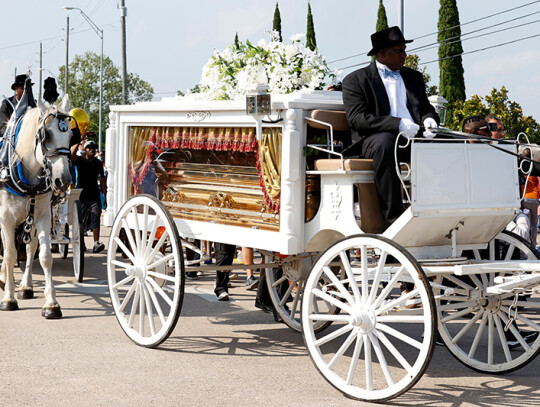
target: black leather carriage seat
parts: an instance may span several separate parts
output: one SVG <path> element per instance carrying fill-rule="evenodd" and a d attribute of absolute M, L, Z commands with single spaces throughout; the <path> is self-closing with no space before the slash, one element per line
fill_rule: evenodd
<path fill-rule="evenodd" d="M 360 216 L 360 226 L 363 232 L 368 233 L 384 233 L 385 227 L 374 183 L 356 183 L 359 198 Z M 347 132 L 349 128 L 345 112 L 343 111 L 321 110 L 315 110 L 310 113 L 310 118 L 331 124 L 334 131 L 341 132 Z M 373 171 L 373 160 L 369 159 L 344 159 L 344 171 Z M 315 171 L 337 171 L 341 169 L 341 159 L 320 159 L 315 161 Z M 328 127 L 315 122 L 308 121 L 309 126 L 320 129 L 328 130 Z"/>

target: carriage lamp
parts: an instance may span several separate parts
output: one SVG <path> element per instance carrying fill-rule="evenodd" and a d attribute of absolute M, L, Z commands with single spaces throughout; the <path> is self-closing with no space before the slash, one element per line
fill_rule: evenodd
<path fill-rule="evenodd" d="M 254 116 L 257 124 L 256 129 L 256 134 L 257 140 L 261 140 L 262 136 L 262 117 L 271 113 L 271 95 L 266 91 L 269 89 L 267 85 L 263 84 L 258 84 L 250 89 L 249 87 L 246 97 L 246 114 Z"/>
<path fill-rule="evenodd" d="M 428 98 L 428 99 L 430 103 L 435 109 L 440 119 L 440 125 L 444 127 L 445 124 L 447 109 L 445 105 L 449 102 L 441 96 L 439 95 L 433 95 Z"/>

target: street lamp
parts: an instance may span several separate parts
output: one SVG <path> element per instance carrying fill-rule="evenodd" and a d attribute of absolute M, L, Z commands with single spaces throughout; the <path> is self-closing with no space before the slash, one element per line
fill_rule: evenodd
<path fill-rule="evenodd" d="M 98 146 L 98 150 L 101 151 L 102 147 L 102 119 L 103 85 L 103 30 L 98 27 L 86 14 L 82 9 L 76 7 L 72 7 L 64 6 L 63 9 L 68 11 L 73 10 L 79 10 L 82 15 L 96 33 L 101 39 L 101 46 L 100 69 L 100 89 L 99 112 L 99 125 Z"/>

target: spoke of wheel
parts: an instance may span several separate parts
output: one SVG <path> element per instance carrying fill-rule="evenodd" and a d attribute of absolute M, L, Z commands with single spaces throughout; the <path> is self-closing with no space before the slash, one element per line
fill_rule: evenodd
<path fill-rule="evenodd" d="M 112 286 L 113 289 L 117 289 L 122 286 L 126 284 L 130 281 L 134 279 L 136 277 L 132 276 L 127 276 L 127 277 L 120 281 L 116 283 Z"/>
<path fill-rule="evenodd" d="M 328 277 L 331 282 L 335 287 L 350 304 L 353 307 L 356 303 L 352 296 L 351 295 L 345 287 L 338 279 L 332 271 L 328 266 L 324 266 L 323 269 L 324 274 Z"/>
<path fill-rule="evenodd" d="M 161 273 L 155 272 L 148 270 L 147 271 L 147 275 L 148 275 L 161 279 L 169 281 L 174 283 L 176 282 L 176 278 L 175 276 L 171 276 Z"/>
<path fill-rule="evenodd" d="M 364 359 L 365 363 L 366 381 L 366 388 L 369 392 L 373 390 L 372 371 L 372 366 L 371 343 L 369 339 L 366 334 L 364 337 L 363 335 L 364 343 Z"/>
<path fill-rule="evenodd" d="M 140 288 L 141 293 L 139 297 L 139 334 L 144 337 L 144 327 L 145 307 L 145 303 L 144 288 L 141 283 Z"/>
<path fill-rule="evenodd" d="M 133 325 L 133 321 L 135 316 L 138 303 L 139 302 L 140 290 L 139 282 L 137 281 L 134 283 L 136 284 L 136 288 L 135 297 L 132 303 L 130 315 L 129 319 L 128 324 L 129 327 L 134 329 Z"/>
<path fill-rule="evenodd" d="M 133 294 L 134 293 L 137 286 L 137 281 L 135 281 L 130 287 L 126 295 L 122 301 L 119 308 L 119 313 L 122 313 L 126 305 L 127 305 Z"/>
<path fill-rule="evenodd" d="M 468 357 L 472 359 L 473 358 L 481 338 L 488 319 L 487 312 L 486 314 L 483 310 L 481 313 L 482 317 L 481 323 L 480 324 L 475 335 L 473 342 L 469 351 Z"/>
<path fill-rule="evenodd" d="M 342 322 L 346 322 L 348 323 L 350 319 L 350 316 L 337 314 L 320 314 L 316 313 L 318 314 L 311 314 L 309 317 L 310 320 L 317 321 L 325 321 Z"/>
<path fill-rule="evenodd" d="M 495 242 L 494 240 L 489 243 L 489 260 L 495 260 Z"/>
<path fill-rule="evenodd" d="M 324 344 L 336 338 L 353 329 L 353 325 L 345 325 L 337 330 L 330 333 L 318 339 L 319 340 L 314 341 L 314 345 L 319 347 Z"/>
<path fill-rule="evenodd" d="M 147 312 L 151 336 L 155 336 L 155 327 L 153 317 L 152 306 L 149 295 L 148 290 L 148 288 L 145 283 L 143 286 L 143 290 L 145 297 L 146 310 Z"/>
<path fill-rule="evenodd" d="M 273 286 L 271 287 L 275 288 L 280 284 L 285 281 L 289 279 L 284 275 L 281 277 L 271 285 Z"/>
<path fill-rule="evenodd" d="M 290 297 L 293 290 L 295 286 L 295 283 L 291 283 L 288 288 L 286 292 L 283 296 L 279 304 L 282 308 L 286 303 L 288 298 Z"/>
<path fill-rule="evenodd" d="M 479 250 L 477 249 L 473 249 L 474 258 L 477 260 L 481 260 L 481 256 Z"/>
<path fill-rule="evenodd" d="M 122 218 L 121 221 L 122 227 L 126 235 L 133 254 L 137 254 L 137 247 L 133 238 L 132 231 L 130 227 L 129 227 L 127 223 L 126 218 Z"/>
<path fill-rule="evenodd" d="M 352 357 L 350 363 L 348 372 L 346 380 L 346 385 L 351 385 L 355 374 L 358 362 L 363 345 L 363 336 L 357 333 L 355 345 Z"/>
<path fill-rule="evenodd" d="M 167 230 L 165 228 L 165 230 L 159 240 L 153 248 L 151 253 L 145 258 L 145 262 L 147 262 L 155 257 L 157 252 L 161 249 L 165 241 L 168 237 L 169 235 Z"/>
<path fill-rule="evenodd" d="M 537 331 L 540 331 L 540 325 L 534 322 L 529 319 L 518 313 L 516 317 L 516 319 L 524 323 L 530 327 Z M 501 307 L 501 310 L 505 312 L 508 316 L 509 311 L 507 307 Z"/>
<path fill-rule="evenodd" d="M 514 252 L 515 248 L 515 246 L 514 245 L 510 245 L 507 252 L 505 257 L 504 259 L 505 261 L 510 260 Z"/>
<path fill-rule="evenodd" d="M 484 273 L 481 274 L 482 283 L 484 288 L 488 286 L 488 282 L 487 275 Z"/>
<path fill-rule="evenodd" d="M 132 264 L 127 263 L 118 261 L 119 260 L 112 260 L 111 263 L 112 264 L 116 266 L 121 267 L 127 269 L 127 268 L 132 267 Z"/>
<path fill-rule="evenodd" d="M 150 283 L 154 289 L 165 301 L 172 309 L 173 305 L 173 302 L 156 282 L 152 279 L 147 279 Z"/>
<path fill-rule="evenodd" d="M 323 292 L 319 289 L 312 289 L 312 294 L 319 297 L 323 300 L 342 309 L 351 315 L 353 314 L 353 310 L 350 306 Z"/>
<path fill-rule="evenodd" d="M 374 335 L 379 338 L 379 339 L 387 349 L 391 352 L 394 357 L 400 364 L 408 373 L 408 374 L 412 374 L 412 367 L 403 356 L 395 347 L 386 336 L 383 332 L 379 331 L 375 331 Z"/>
<path fill-rule="evenodd" d="M 465 307 L 459 307 L 461 308 L 465 308 L 461 310 L 461 311 L 453 313 L 441 319 L 441 323 L 446 323 L 453 320 L 464 316 L 471 312 L 471 309 L 467 306 Z"/>
<path fill-rule="evenodd" d="M 524 307 L 534 309 L 540 309 L 540 302 L 530 301 L 517 301 L 516 304 L 517 307 Z M 501 304 L 508 306 L 513 304 L 513 300 L 506 300 L 501 302 L 503 303 Z"/>
<path fill-rule="evenodd" d="M 159 259 L 153 263 L 147 266 L 147 269 L 153 269 L 162 264 L 174 259 L 175 258 L 174 253 L 170 253 L 170 254 L 164 256 Z"/>
<path fill-rule="evenodd" d="M 368 334 L 370 341 L 371 341 L 381 368 L 385 377 L 388 386 L 393 386 L 395 383 L 388 367 L 388 364 L 385 357 L 380 344 L 376 336 L 371 333 Z"/>
<path fill-rule="evenodd" d="M 438 307 L 438 310 L 443 311 L 452 311 L 467 308 L 471 308 L 478 303 L 476 301 L 472 301 L 468 300 L 470 301 L 457 301 L 459 302 L 445 304 Z"/>
<path fill-rule="evenodd" d="M 370 293 L 368 302 L 372 304 L 375 299 L 378 291 L 378 287 L 380 283 L 385 264 L 386 263 L 387 253 L 383 251 L 380 256 L 378 264 L 375 272 L 374 279 Z"/>
<path fill-rule="evenodd" d="M 297 311 L 298 307 L 298 304 L 302 303 L 301 302 L 302 290 L 300 286 L 301 282 L 297 282 L 296 284 L 297 288 L 296 294 L 294 298 L 293 302 L 291 306 L 290 315 L 291 319 L 295 319 L 295 315 Z"/>
<path fill-rule="evenodd" d="M 472 274 L 468 276 L 473 280 L 474 284 L 475 283 L 479 290 L 481 290 L 485 287 L 483 285 L 475 274 Z"/>
<path fill-rule="evenodd" d="M 383 313 L 392 308 L 397 307 L 401 304 L 405 302 L 415 296 L 418 295 L 419 291 L 418 289 L 415 289 L 385 304 L 381 307 L 377 309 L 376 310 L 375 315 L 379 315 Z"/>
<path fill-rule="evenodd" d="M 140 251 L 141 257 L 146 250 L 147 246 L 147 245 L 150 241 L 148 235 L 147 237 L 148 229 L 147 231 L 148 223 L 148 207 L 146 204 L 143 208 L 143 222 L 141 228 L 141 253 Z"/>
<path fill-rule="evenodd" d="M 487 362 L 489 365 L 493 364 L 493 360 L 494 340 L 494 330 L 493 315 L 490 313 L 488 313 L 488 347 L 487 352 L 488 350 Z"/>
<path fill-rule="evenodd" d="M 497 315 L 494 315 L 493 317 L 495 321 L 496 326 L 500 342 L 502 346 L 506 359 L 507 362 L 511 362 L 512 358 L 505 335 L 503 329 L 500 319 Z"/>
<path fill-rule="evenodd" d="M 469 290 L 474 291 L 475 289 L 471 286 L 467 284 L 455 277 L 450 275 L 446 275 L 445 277 L 457 285 L 467 290 Z"/>
<path fill-rule="evenodd" d="M 381 323 L 377 323 L 375 328 L 395 337 L 396 338 L 420 350 L 422 347 L 422 343 L 406 335 L 387 325 Z"/>
<path fill-rule="evenodd" d="M 329 362 L 327 366 L 328 368 L 332 370 L 336 363 L 340 360 L 343 355 L 351 345 L 355 338 L 359 337 L 361 335 L 358 335 L 357 330 L 352 330 L 349 334 L 345 341 L 342 344 L 338 350 Z"/>
<path fill-rule="evenodd" d="M 378 308 L 394 287 L 399 279 L 401 277 L 405 270 L 405 266 L 401 266 L 400 268 L 382 291 L 378 297 L 377 297 L 372 306 L 374 309 Z"/>
<path fill-rule="evenodd" d="M 343 250 L 339 254 L 342 265 L 344 269 L 355 299 L 356 300 L 353 304 L 356 302 L 358 305 L 361 301 L 361 295 L 357 285 L 355 277 L 346 254 Z M 362 259 L 362 262 L 364 262 L 368 259 Z"/>
<path fill-rule="evenodd" d="M 154 240 L 156 238 L 156 234 L 158 226 L 158 216 L 156 215 L 153 222 L 152 229 L 148 238 L 148 243 L 145 248 L 144 255 L 143 253 L 143 258 L 147 258 L 147 257 L 152 246 L 151 244 Z"/>
<path fill-rule="evenodd" d="M 481 313 L 477 313 L 472 319 L 470 319 L 468 323 L 463 326 L 459 332 L 452 338 L 452 343 L 456 343 L 461 339 L 463 335 L 469 331 L 469 330 L 476 322 L 482 315 Z"/>
<path fill-rule="evenodd" d="M 141 241 L 140 231 L 138 219 L 138 215 L 136 207 L 135 206 L 131 208 L 131 212 L 134 217 L 134 223 L 133 221 L 135 228 L 134 227 L 135 235 L 135 240 L 136 242 L 137 252 L 133 254 L 135 254 L 138 256 L 140 255 Z"/>
<path fill-rule="evenodd" d="M 525 351 L 529 350 L 529 345 L 527 344 L 517 328 L 516 328 L 515 324 L 510 324 L 509 329 L 516 339 L 521 345 Z M 500 311 L 499 310 L 498 316 L 502 319 L 505 324 L 508 322 L 507 314 L 505 314 Z"/>
<path fill-rule="evenodd" d="M 423 315 L 386 315 L 382 316 L 378 316 L 376 321 L 383 323 L 414 323 L 423 322 L 427 318 Z"/>
<path fill-rule="evenodd" d="M 360 249 L 361 251 L 361 255 L 362 263 L 361 261 L 362 268 L 361 266 L 362 276 L 362 304 L 366 304 L 368 300 L 369 291 L 368 268 L 368 264 L 367 247 L 363 244 Z"/>
<path fill-rule="evenodd" d="M 137 263 L 136 262 L 134 255 L 128 249 L 120 239 L 120 238 L 116 236 L 115 235 L 114 240 L 121 249 L 128 257 L 133 263 Z"/>
<path fill-rule="evenodd" d="M 145 281 L 146 286 L 149 294 L 152 300 L 152 303 L 157 312 L 159 317 L 162 324 L 163 325 L 165 325 L 166 321 L 160 304 L 149 282 Z"/>

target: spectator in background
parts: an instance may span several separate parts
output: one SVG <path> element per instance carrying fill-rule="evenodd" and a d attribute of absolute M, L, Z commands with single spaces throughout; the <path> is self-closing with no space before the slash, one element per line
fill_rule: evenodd
<path fill-rule="evenodd" d="M 539 177 L 532 175 L 520 174 L 520 185 L 525 189 L 522 193 L 524 200 L 523 205 L 529 212 L 528 214 L 530 222 L 530 237 L 526 238 L 536 247 L 537 243 L 537 229 L 533 226 L 538 224 L 538 207 L 540 203 L 540 196 Z M 530 160 L 533 159 L 530 147 L 523 150 L 522 156 Z"/>
<path fill-rule="evenodd" d="M 106 192 L 106 184 L 102 162 L 96 159 L 97 145 L 94 141 L 82 139 L 80 143 L 74 145 L 71 149 L 71 158 L 78 171 L 77 187 L 82 189 L 80 197 L 83 219 L 85 230 L 92 230 L 94 239 L 93 252 L 98 253 L 104 250 L 105 247 L 103 243 L 99 241 L 100 231 L 100 219 L 102 208 L 102 204 L 100 198 L 100 190 L 105 196 Z M 79 147 L 84 141 L 84 157 L 77 154 Z M 106 196 L 103 204 L 106 208 Z"/>
<path fill-rule="evenodd" d="M 505 130 L 504 126 L 501 121 L 497 116 L 490 114 L 485 118 L 490 128 L 491 136 L 491 138 L 498 139 L 506 138 L 505 137 Z"/>

